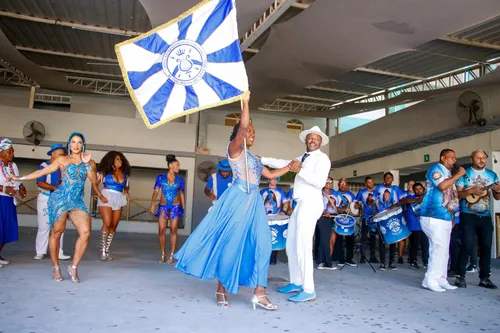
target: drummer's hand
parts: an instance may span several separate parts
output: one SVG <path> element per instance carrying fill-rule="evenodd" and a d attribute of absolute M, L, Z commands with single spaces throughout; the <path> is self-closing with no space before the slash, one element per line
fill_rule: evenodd
<path fill-rule="evenodd" d="M 354 208 L 355 207 L 357 209 L 361 208 L 360 207 L 360 203 L 359 202 L 355 202 Z"/>
<path fill-rule="evenodd" d="M 276 215 L 285 215 L 285 212 L 280 212 Z"/>
<path fill-rule="evenodd" d="M 331 216 L 328 212 L 324 212 L 323 215 L 324 216 L 328 218 L 331 218 Z"/>
<path fill-rule="evenodd" d="M 417 203 L 421 203 L 423 200 L 423 196 L 421 196 L 416 199 Z"/>

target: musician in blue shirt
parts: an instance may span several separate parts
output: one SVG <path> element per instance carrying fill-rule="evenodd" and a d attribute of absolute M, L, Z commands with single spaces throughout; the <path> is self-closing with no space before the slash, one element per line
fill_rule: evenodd
<path fill-rule="evenodd" d="M 373 178 L 369 176 L 365 178 L 365 188 L 361 189 L 358 193 L 355 200 L 361 202 L 363 206 L 362 219 L 362 228 L 360 252 L 362 253 L 360 263 L 365 263 L 364 247 L 369 237 L 370 259 L 370 263 L 379 263 L 375 256 L 376 238 L 376 234 L 370 231 L 368 226 L 365 221 L 370 217 L 377 213 L 377 207 L 376 203 L 374 199 L 374 183 Z"/>
<path fill-rule="evenodd" d="M 217 164 L 218 172 L 211 175 L 208 179 L 206 186 L 204 190 L 205 195 L 209 197 L 213 201 L 217 200 L 231 184 L 233 180 L 231 168 L 227 159 L 224 159 Z"/>
<path fill-rule="evenodd" d="M 337 200 L 338 213 L 348 213 L 350 210 L 350 203 L 356 201 L 356 197 L 352 192 L 348 190 L 348 183 L 347 179 L 343 178 L 339 180 L 338 186 L 339 190 L 337 191 L 338 201 Z M 344 236 L 345 242 L 346 251 L 346 255 L 344 258 L 344 249 L 343 245 L 339 246 L 340 257 L 339 266 L 343 266 L 345 262 L 348 266 L 356 267 L 357 265 L 353 260 L 354 250 L 355 236 L 354 234 L 350 236 Z M 334 232 L 333 243 L 335 244 L 337 236 Z M 359 209 L 359 206 L 356 207 Z"/>
<path fill-rule="evenodd" d="M 459 287 L 466 287 L 465 276 L 468 258 L 474 250 L 474 240 L 477 233 L 480 248 L 479 275 L 480 281 L 479 286 L 491 289 L 496 289 L 497 287 L 490 279 L 491 267 L 491 251 L 493 232 L 494 230 L 491 215 L 490 201 L 492 196 L 495 200 L 500 200 L 500 186 L 498 183 L 499 179 L 496 173 L 486 168 L 485 167 L 488 156 L 483 150 L 478 150 L 473 152 L 471 156 L 472 166 L 467 169 L 465 175 L 458 180 L 456 184 L 460 200 L 460 220 L 462 235 L 462 247 L 460 255 L 458 276 L 455 285 Z"/>
<path fill-rule="evenodd" d="M 375 195 L 379 213 L 391 207 L 396 204 L 404 197 L 405 197 L 405 193 L 397 186 L 392 184 L 394 178 L 392 172 L 386 172 L 384 175 L 384 183 L 376 187 L 374 194 Z M 385 245 L 382 240 L 382 238 L 379 239 L 380 263 L 380 269 L 385 271 L 385 258 L 386 252 Z M 397 269 L 394 263 L 394 258 L 396 250 L 396 244 L 389 244 L 389 269 L 393 270 Z"/>
<path fill-rule="evenodd" d="M 420 268 L 417 262 L 417 255 L 419 247 L 421 247 L 423 267 L 427 269 L 429 252 L 429 242 L 427 236 L 423 233 L 420 222 L 420 211 L 421 203 L 425 194 L 425 190 L 422 184 L 414 182 L 412 190 L 412 193 L 403 198 L 398 204 L 404 205 L 404 215 L 408 228 L 411 232 L 410 237 L 410 254 L 409 258 L 410 262 L 410 267 L 416 269 Z"/>
<path fill-rule="evenodd" d="M 420 212 L 420 221 L 422 229 L 429 239 L 429 253 L 430 255 L 428 268 L 422 283 L 423 287 L 436 292 L 443 292 L 446 290 L 453 290 L 457 288 L 449 284 L 447 278 L 447 272 L 449 253 L 450 236 L 454 217 L 459 208 L 458 201 L 458 195 L 455 184 L 459 178 L 465 174 L 465 170 L 461 167 L 452 177 L 451 170 L 456 162 L 456 155 L 454 151 L 450 149 L 443 149 L 440 154 L 440 162 L 431 166 L 427 172 L 426 176 L 427 182 L 427 193 L 422 202 Z"/>
<path fill-rule="evenodd" d="M 260 193 L 263 199 L 266 213 L 266 215 L 274 215 L 272 214 L 284 215 L 287 210 L 288 202 L 288 196 L 283 189 L 277 186 L 277 184 L 280 178 L 268 180 L 270 186 L 261 190 Z M 271 265 L 276 265 L 277 261 L 277 256 L 279 251 L 272 251 L 270 262 Z"/>

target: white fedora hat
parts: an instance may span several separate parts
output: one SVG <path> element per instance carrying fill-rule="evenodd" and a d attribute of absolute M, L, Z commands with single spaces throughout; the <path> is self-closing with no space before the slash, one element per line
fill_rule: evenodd
<path fill-rule="evenodd" d="M 305 140 L 308 134 L 316 134 L 321 136 L 322 140 L 321 146 L 328 144 L 329 140 L 328 136 L 322 132 L 320 128 L 317 126 L 315 126 L 310 129 L 302 131 L 299 136 L 300 140 L 305 143 Z"/>

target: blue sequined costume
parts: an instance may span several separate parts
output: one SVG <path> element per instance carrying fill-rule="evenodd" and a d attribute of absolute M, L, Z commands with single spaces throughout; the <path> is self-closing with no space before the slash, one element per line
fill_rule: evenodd
<path fill-rule="evenodd" d="M 158 211 L 156 215 L 159 218 L 161 213 L 167 219 L 175 219 L 183 216 L 184 210 L 180 204 L 174 205 L 173 204 L 179 192 L 184 190 L 184 182 L 183 178 L 178 175 L 175 176 L 174 184 L 170 185 L 168 181 L 168 177 L 165 173 L 157 176 L 156 181 L 154 187 L 155 190 L 161 188 L 162 193 L 165 198 L 166 204 L 164 205 L 159 205 Z"/>
<path fill-rule="evenodd" d="M 85 165 L 82 161 L 78 165 L 74 164 L 68 164 L 65 169 L 61 173 L 61 183 L 58 187 L 50 196 L 48 202 L 49 224 L 52 229 L 53 224 L 58 221 L 64 213 L 78 210 L 82 211 L 88 215 L 87 209 L 84 203 L 84 186 L 87 176 L 87 168 L 90 167 L 90 164 Z"/>
<path fill-rule="evenodd" d="M 185 273 L 205 280 L 217 278 L 230 293 L 237 293 L 240 286 L 255 288 L 259 285 L 265 287 L 267 286 L 268 271 L 272 249 L 271 234 L 264 208 L 264 204 L 258 189 L 263 167 L 259 159 L 252 153 L 247 153 L 249 173 L 248 181 L 251 193 L 247 193 L 247 180 L 245 166 L 245 156 L 243 152 L 240 156 L 234 159 L 228 157 L 233 173 L 233 185 L 226 190 L 191 235 L 183 246 L 174 256 L 178 261 L 176 268 Z"/>
<path fill-rule="evenodd" d="M 115 192 L 123 192 L 124 189 L 127 185 L 127 175 L 123 172 L 124 181 L 121 183 L 116 182 L 113 177 L 113 174 L 108 174 L 104 177 L 102 182 L 105 189 L 117 191 Z"/>

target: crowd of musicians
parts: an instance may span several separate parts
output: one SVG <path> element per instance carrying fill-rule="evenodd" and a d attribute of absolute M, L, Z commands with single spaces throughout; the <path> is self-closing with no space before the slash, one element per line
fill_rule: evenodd
<path fill-rule="evenodd" d="M 316 224 L 314 255 L 317 270 L 336 270 L 335 262 L 340 266 L 356 266 L 355 253 L 359 250 L 359 263 L 364 264 L 368 261 L 372 264 L 379 264 L 380 270 L 397 270 L 397 265 L 405 265 L 404 252 L 408 250 L 407 264 L 409 268 L 418 269 L 423 268 L 428 270 L 423 286 L 434 291 L 452 290 L 456 287 L 466 287 L 465 277 L 466 273 L 479 273 L 479 286 L 492 289 L 497 287 L 490 279 L 490 263 L 493 232 L 493 223 L 491 217 L 491 199 L 500 200 L 500 188 L 497 175 L 485 167 L 488 156 L 484 151 L 478 150 L 471 154 L 471 166 L 466 169 L 458 168 L 455 174 L 450 174 L 456 162 L 455 153 L 451 150 L 443 150 L 440 157 L 440 162 L 428 169 L 425 184 L 409 180 L 406 191 L 393 184 L 394 176 L 389 171 L 384 174 L 382 184 L 375 186 L 372 177 L 366 177 L 364 186 L 356 195 L 349 190 L 348 179 L 339 179 L 337 189 L 333 188 L 333 179 L 329 177 L 323 189 L 324 213 Z M 386 244 L 380 234 L 380 230 L 374 223 L 370 224 L 370 219 L 378 214 L 397 207 L 402 209 L 402 223 L 408 228 L 410 236 L 396 243 Z M 284 215 L 291 215 L 295 205 L 293 199 L 293 187 L 288 193 L 278 186 L 279 178 L 268 181 L 268 187 L 261 190 L 266 212 L 269 216 Z M 358 222 L 354 233 L 346 235 L 335 231 L 335 217 L 345 214 L 355 216 Z M 219 164 L 220 173 L 211 176 L 224 186 L 231 182 L 228 166 Z M 214 194 L 210 192 L 213 184 L 212 178 L 205 193 L 214 200 Z M 447 277 L 457 277 L 453 287 L 442 279 Z M 279 251 L 273 251 L 270 264 L 276 264 Z M 389 250 L 388 260 L 386 255 L 387 246 Z M 377 244 L 379 257 L 377 259 Z M 429 268 L 430 260 L 433 266 Z"/>

